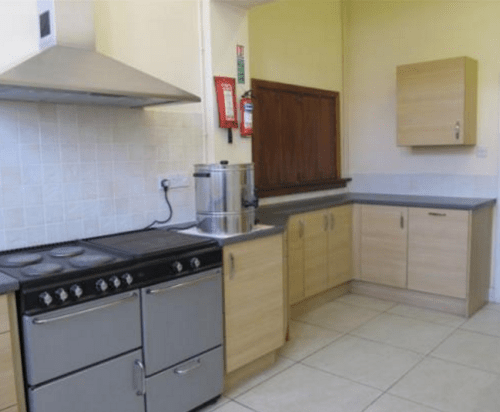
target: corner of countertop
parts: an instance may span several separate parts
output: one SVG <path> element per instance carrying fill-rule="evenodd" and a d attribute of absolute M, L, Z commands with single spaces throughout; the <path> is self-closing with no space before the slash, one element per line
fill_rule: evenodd
<path fill-rule="evenodd" d="M 0 295 L 5 294 L 12 292 L 13 292 L 19 289 L 19 282 L 15 279 L 1 272 L 0 273 Z"/>

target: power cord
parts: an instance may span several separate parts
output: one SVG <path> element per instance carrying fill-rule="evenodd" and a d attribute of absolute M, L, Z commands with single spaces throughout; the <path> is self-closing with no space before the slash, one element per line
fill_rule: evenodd
<path fill-rule="evenodd" d="M 169 216 L 166 220 L 160 221 L 156 220 L 154 221 L 149 225 L 144 228 L 144 230 L 148 229 L 155 225 L 156 224 L 165 224 L 169 222 L 172 219 L 173 215 L 173 210 L 169 200 L 168 197 L 169 182 L 168 179 L 163 179 L 161 182 L 162 189 L 163 187 L 165 200 L 168 206 L 169 210 Z"/>

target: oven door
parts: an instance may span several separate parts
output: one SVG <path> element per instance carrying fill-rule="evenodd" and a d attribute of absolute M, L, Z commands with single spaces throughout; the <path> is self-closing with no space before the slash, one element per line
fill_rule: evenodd
<path fill-rule="evenodd" d="M 223 337 L 222 322 L 222 283 L 221 268 L 209 271 L 141 289 L 142 297 L 144 336 L 144 349 L 146 373 L 149 376 L 199 354 L 222 344 Z"/>
<path fill-rule="evenodd" d="M 145 377 L 142 365 L 142 355 L 140 349 L 130 353 L 81 371 L 50 382 L 28 391 L 30 412 L 139 412 L 145 412 Z"/>
<path fill-rule="evenodd" d="M 132 291 L 35 316 L 23 316 L 23 326 L 25 363 L 27 380 L 28 385 L 33 386 L 72 372 L 141 347 L 140 296 L 138 291 Z"/>

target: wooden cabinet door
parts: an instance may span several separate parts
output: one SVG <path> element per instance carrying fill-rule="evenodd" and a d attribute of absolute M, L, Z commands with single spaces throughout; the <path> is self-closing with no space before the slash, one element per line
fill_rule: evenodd
<path fill-rule="evenodd" d="M 333 287 L 352 279 L 352 205 L 345 205 L 332 208 L 329 211 L 328 251 L 328 287 Z"/>
<path fill-rule="evenodd" d="M 328 210 L 321 210 L 314 212 L 308 213 L 304 215 L 305 226 L 304 243 L 304 266 L 305 288 L 305 297 L 311 296 L 326 290 L 328 286 L 327 261 L 328 223 Z"/>
<path fill-rule="evenodd" d="M 5 332 L 0 334 L 0 410 L 15 405 L 17 401 L 15 382 L 13 361 L 12 356 L 11 337 L 10 332 Z"/>
<path fill-rule="evenodd" d="M 397 145 L 409 146 L 428 145 L 452 145 L 475 144 L 476 136 L 477 62 L 471 58 L 462 57 L 449 59 L 404 65 L 397 67 Z"/>
<path fill-rule="evenodd" d="M 410 289 L 466 299 L 468 256 L 469 212 L 460 210 L 427 209 L 421 208 L 409 208 L 409 238 L 408 261 L 408 288 Z"/>
<path fill-rule="evenodd" d="M 305 296 L 304 281 L 304 238 L 305 226 L 304 215 L 294 215 L 290 217 L 287 227 L 288 245 L 288 266 L 287 264 L 288 272 L 289 303 L 292 305 L 303 300 Z"/>
<path fill-rule="evenodd" d="M 225 343 L 226 359 L 226 373 L 231 372 L 282 346 L 284 342 L 284 307 L 282 241 L 282 234 L 229 245 L 223 248 L 224 270 Z"/>
<path fill-rule="evenodd" d="M 408 210 L 404 207 L 382 206 L 362 205 L 361 210 L 361 280 L 398 287 L 406 288 L 407 262 L 407 216 Z"/>

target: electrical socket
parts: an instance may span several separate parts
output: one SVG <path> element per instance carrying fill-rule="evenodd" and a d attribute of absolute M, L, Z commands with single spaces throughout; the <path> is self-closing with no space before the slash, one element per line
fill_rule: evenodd
<path fill-rule="evenodd" d="M 169 177 L 160 177 L 158 178 L 159 184 L 159 188 L 163 191 L 164 187 L 162 182 L 166 180 L 167 182 L 168 180 L 168 189 L 178 188 L 185 187 L 189 187 L 189 174 L 178 173 L 177 174 L 173 174 L 168 176 Z"/>

